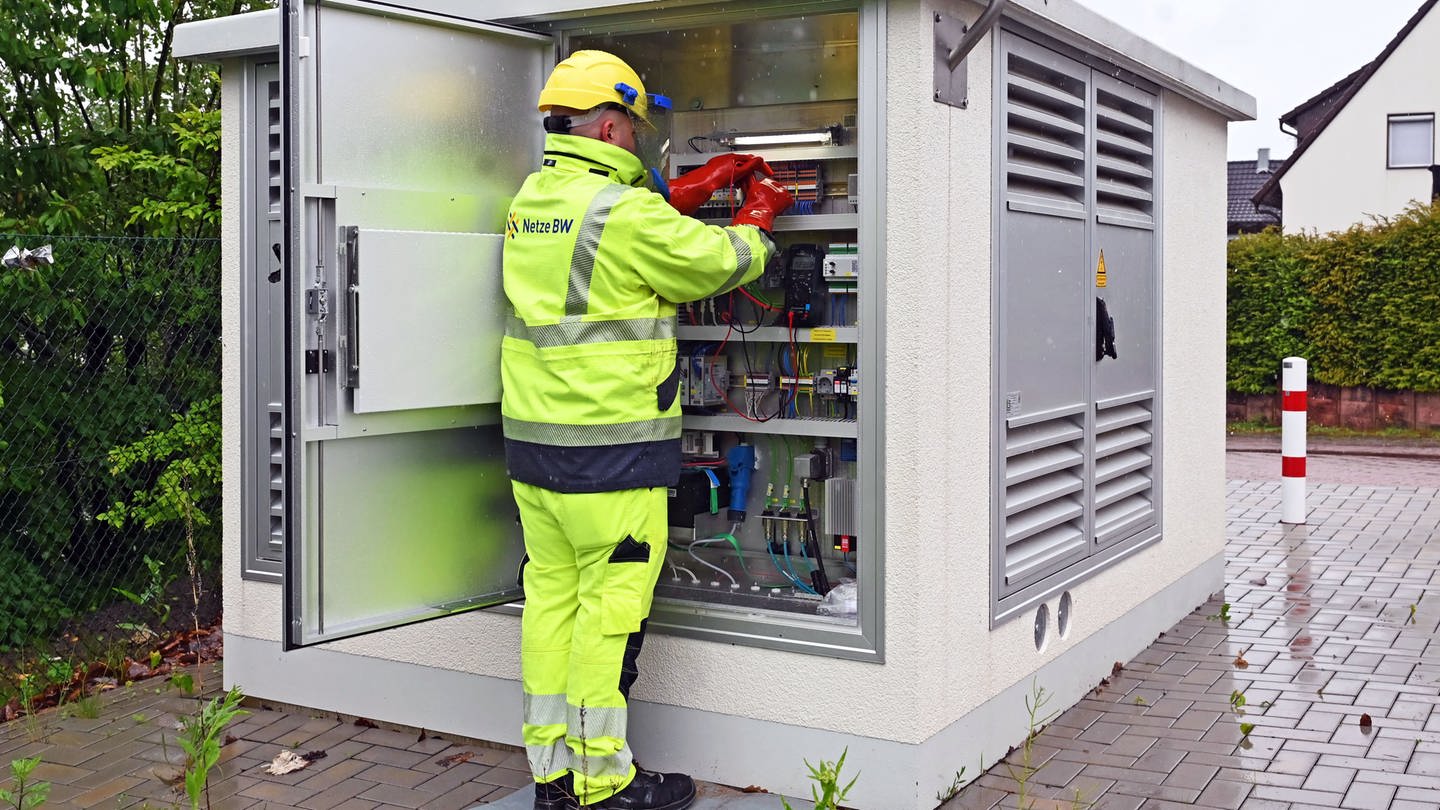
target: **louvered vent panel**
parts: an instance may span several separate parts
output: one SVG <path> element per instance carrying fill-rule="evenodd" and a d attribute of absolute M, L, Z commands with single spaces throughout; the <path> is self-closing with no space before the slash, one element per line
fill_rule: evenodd
<path fill-rule="evenodd" d="M 268 157 L 267 169 L 268 175 L 268 200 L 270 213 L 280 213 L 282 186 L 281 119 L 281 104 L 280 81 L 274 80 L 267 82 L 268 93 L 267 119 L 267 141 L 266 145 Z"/>
<path fill-rule="evenodd" d="M 1097 213 L 1153 223 L 1154 201 L 1154 111 L 1151 106 L 1097 87 L 1094 125 L 1096 144 L 1095 168 Z"/>
<path fill-rule="evenodd" d="M 1004 545 L 1004 585 L 1007 591 L 1014 590 L 1053 572 L 1088 547 L 1083 528 L 1084 506 L 1084 456 L 1082 447 L 1084 432 L 1077 416 L 1064 416 L 1029 425 L 1007 429 L 1003 527 Z"/>
<path fill-rule="evenodd" d="M 1155 524 L 1153 466 L 1153 400 L 1148 400 L 1097 409 L 1095 445 L 1095 540 L 1100 547 L 1124 539 Z"/>
<path fill-rule="evenodd" d="M 271 559 L 282 559 L 284 544 L 284 438 L 283 413 L 280 403 L 273 403 L 268 407 L 270 456 L 269 461 L 269 505 L 268 514 L 269 520 L 268 533 L 264 541 L 268 551 L 272 555 Z"/>
<path fill-rule="evenodd" d="M 1087 88 L 1084 80 L 1012 52 L 1007 54 L 1006 87 L 1006 196 L 1009 201 L 1055 206 L 1083 213 L 1085 186 L 1085 111 Z"/>

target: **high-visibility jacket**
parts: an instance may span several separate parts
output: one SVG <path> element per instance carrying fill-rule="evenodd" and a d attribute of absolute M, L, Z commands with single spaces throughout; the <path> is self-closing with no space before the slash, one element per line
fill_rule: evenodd
<path fill-rule="evenodd" d="M 558 492 L 579 493 L 674 485 L 679 475 L 681 430 L 675 333 L 677 305 L 721 294 L 758 277 L 776 248 L 756 226 L 718 227 L 679 214 L 657 193 L 635 186 L 645 171 L 636 156 L 613 145 L 581 136 L 548 134 L 541 170 L 528 176 L 509 209 L 503 253 L 504 289 L 513 310 L 502 344 L 502 415 L 509 474 L 515 480 Z"/>

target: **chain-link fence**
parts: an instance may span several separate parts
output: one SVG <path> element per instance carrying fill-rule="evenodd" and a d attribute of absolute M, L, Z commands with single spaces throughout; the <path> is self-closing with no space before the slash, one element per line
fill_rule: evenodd
<path fill-rule="evenodd" d="M 0 234 L 0 461 L 0 704 L 46 685 L 35 680 L 68 678 L 79 666 L 120 665 L 128 656 L 142 661 L 169 633 L 218 618 L 219 242 L 212 239 L 83 238 Z"/>

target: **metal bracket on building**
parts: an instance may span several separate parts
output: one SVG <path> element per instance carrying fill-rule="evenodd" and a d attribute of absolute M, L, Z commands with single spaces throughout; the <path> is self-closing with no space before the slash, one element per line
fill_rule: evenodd
<path fill-rule="evenodd" d="M 934 101 L 963 109 L 968 108 L 968 72 L 965 60 L 967 56 L 997 21 L 1009 0 L 990 0 L 973 27 L 969 26 L 960 18 L 940 12 L 934 13 Z"/>
<path fill-rule="evenodd" d="M 339 229 L 340 264 L 343 269 L 347 293 L 345 320 L 345 332 L 341 340 L 345 366 L 342 383 L 346 388 L 354 388 L 359 386 L 359 301 L 360 291 L 358 275 L 358 226 L 344 226 Z"/>
<path fill-rule="evenodd" d="M 327 350 L 312 350 L 305 350 L 305 371 L 306 375 L 324 373 L 328 374 L 334 371 L 334 361 L 333 354 Z"/>

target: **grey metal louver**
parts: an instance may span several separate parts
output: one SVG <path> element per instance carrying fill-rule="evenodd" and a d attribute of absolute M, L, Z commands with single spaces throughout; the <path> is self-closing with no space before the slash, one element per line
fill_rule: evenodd
<path fill-rule="evenodd" d="M 1003 529 L 1004 537 L 1003 563 L 1005 590 L 1013 590 L 1057 570 L 1067 561 L 1087 550 L 1088 544 L 1083 526 L 1084 512 L 1084 433 L 1079 413 L 1007 429 L 1006 446 Z"/>
<path fill-rule="evenodd" d="M 995 309 L 994 491 L 991 578 L 994 622 L 1007 620 L 1161 537 L 1159 353 L 1160 256 L 1157 249 L 1161 210 L 1164 97 L 1136 76 L 1038 36 L 1033 39 L 1012 23 L 1002 27 L 994 63 L 996 149 L 995 170 L 999 190 Z M 1098 298 L 1115 322 L 1117 356 L 1095 357 Z"/>
<path fill-rule="evenodd" d="M 1095 177 L 1097 214 L 1139 224 L 1154 222 L 1154 101 L 1150 94 L 1112 82 L 1097 82 L 1094 107 Z"/>
<path fill-rule="evenodd" d="M 1127 538 L 1156 524 L 1154 488 L 1153 399 L 1146 399 L 1109 407 L 1097 406 L 1094 454 L 1094 539 L 1102 547 Z"/>
<path fill-rule="evenodd" d="M 1084 211 L 1086 104 L 1088 89 L 1084 80 L 1042 60 L 1033 60 L 1013 51 L 1006 54 L 1004 111 L 1006 200 L 1012 203 L 1053 206 L 1080 214 Z"/>
<path fill-rule="evenodd" d="M 242 351 L 246 394 L 242 409 L 247 441 L 242 488 L 244 505 L 242 575 L 250 579 L 272 580 L 280 578 L 287 518 L 284 499 L 286 441 L 283 424 L 283 335 L 277 324 L 283 311 L 283 291 L 278 244 L 281 240 L 282 163 L 281 140 L 281 83 L 278 63 L 261 63 L 250 66 L 249 102 L 244 110 L 246 148 L 254 166 L 244 192 L 247 249 L 243 267 L 242 317 L 249 335 Z"/>
<path fill-rule="evenodd" d="M 282 190 L 281 114 L 281 84 L 278 78 L 267 81 L 266 134 L 268 192 L 268 213 L 280 214 Z M 274 72 L 278 74 L 278 65 Z"/>
<path fill-rule="evenodd" d="M 268 535 L 264 539 L 265 547 L 260 550 L 261 559 L 274 560 L 282 559 L 284 544 L 284 434 L 282 406 L 278 402 L 269 404 L 267 409 L 269 417 L 269 507 L 268 511 L 269 519 Z"/>

